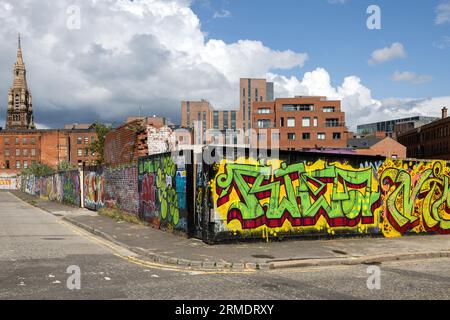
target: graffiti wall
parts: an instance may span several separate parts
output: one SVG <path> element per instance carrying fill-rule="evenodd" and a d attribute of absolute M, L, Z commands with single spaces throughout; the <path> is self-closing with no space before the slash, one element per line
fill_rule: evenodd
<path fill-rule="evenodd" d="M 139 211 L 138 173 L 137 163 L 125 166 L 111 167 L 106 167 L 100 177 L 100 184 L 96 186 L 101 188 L 101 182 L 104 181 L 103 187 L 104 199 L 99 201 L 104 201 L 104 206 L 112 208 L 117 208 L 133 215 L 138 215 Z M 99 180 L 97 174 L 97 183 Z"/>
<path fill-rule="evenodd" d="M 27 193 L 46 199 L 63 203 L 79 206 L 81 205 L 80 196 L 81 192 L 80 185 L 80 175 L 78 170 L 61 172 L 51 175 L 42 177 L 28 176 L 21 176 L 21 190 Z"/>
<path fill-rule="evenodd" d="M 17 179 L 16 177 L 0 176 L 0 190 L 14 190 L 18 188 L 17 183 Z"/>
<path fill-rule="evenodd" d="M 450 205 L 449 188 L 450 166 L 444 162 L 403 162 L 403 161 L 354 158 L 350 161 L 343 161 L 336 159 L 311 158 L 307 160 L 286 158 L 259 161 L 244 157 L 233 161 L 225 160 L 210 167 L 210 188 L 213 210 L 214 238 L 277 238 L 291 236 L 354 234 L 381 234 L 387 237 L 394 237 L 409 233 L 450 233 Z M 197 202 L 202 205 L 201 197 Z"/>
<path fill-rule="evenodd" d="M 187 193 L 188 176 L 185 158 L 182 156 L 172 157 L 170 153 L 167 154 L 157 155 L 139 160 L 139 189 L 140 201 L 139 210 L 141 219 L 158 228 L 169 231 L 180 231 L 186 233 L 188 232 L 188 216 Z"/>
<path fill-rule="evenodd" d="M 83 177 L 84 203 L 84 207 L 93 210 L 97 210 L 106 206 L 105 201 L 105 175 L 103 167 L 95 167 L 84 171 Z"/>

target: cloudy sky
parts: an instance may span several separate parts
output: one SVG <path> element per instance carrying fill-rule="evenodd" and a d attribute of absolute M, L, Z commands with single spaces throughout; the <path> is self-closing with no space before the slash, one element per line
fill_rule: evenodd
<path fill-rule="evenodd" d="M 375 1 L 381 10 L 381 30 L 368 30 L 366 22 L 369 16 L 367 9 L 373 1 L 355 0 L 57 0 L 0 0 L 0 126 L 4 125 L 8 90 L 12 81 L 12 70 L 16 54 L 18 32 L 22 33 L 24 56 L 28 72 L 28 82 L 33 95 L 36 121 L 40 127 L 59 127 L 66 123 L 90 123 L 98 120 L 118 124 L 128 116 L 138 115 L 140 105 L 145 114 L 166 116 L 176 123 L 180 120 L 180 100 L 208 99 L 218 108 L 238 107 L 238 83 L 240 77 L 266 77 L 275 83 L 276 96 L 281 97 L 297 95 L 325 95 L 332 99 L 342 99 L 348 126 L 380 120 L 420 114 L 439 116 L 441 107 L 450 104 L 450 0 L 417 0 Z"/>

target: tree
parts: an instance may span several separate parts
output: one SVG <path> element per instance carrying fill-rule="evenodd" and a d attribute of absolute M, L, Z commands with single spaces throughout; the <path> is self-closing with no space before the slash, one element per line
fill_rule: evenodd
<path fill-rule="evenodd" d="M 68 171 L 76 169 L 76 167 L 70 163 L 66 161 L 63 161 L 59 163 L 57 167 L 57 171 Z"/>
<path fill-rule="evenodd" d="M 96 159 L 97 164 L 102 164 L 105 162 L 104 147 L 106 135 L 112 130 L 111 126 L 96 122 L 93 126 L 94 129 L 97 135 L 97 139 L 92 142 L 91 143 L 90 147 L 90 151 L 96 154 L 97 156 L 97 161 Z"/>
<path fill-rule="evenodd" d="M 55 170 L 48 166 L 48 165 L 40 163 L 34 163 L 29 167 L 25 169 L 22 171 L 22 175 L 33 175 L 39 177 L 50 175 L 55 173 Z"/>

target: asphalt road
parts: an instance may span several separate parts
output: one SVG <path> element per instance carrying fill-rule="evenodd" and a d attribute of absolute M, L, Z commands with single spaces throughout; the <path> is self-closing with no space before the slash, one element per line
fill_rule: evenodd
<path fill-rule="evenodd" d="M 0 299 L 192 299 L 288 299 L 450 299 L 450 259 L 440 259 L 387 263 L 380 265 L 380 289 L 368 289 L 367 282 L 368 277 L 367 266 L 347 266 L 316 268 L 308 268 L 245 273 L 216 273 L 194 272 L 162 267 L 146 261 L 132 253 L 64 222 L 60 218 L 29 205 L 8 193 L 0 192 Z M 69 290 L 66 282 L 71 274 L 65 273 L 69 266 L 78 266 L 81 273 L 79 290 Z"/>

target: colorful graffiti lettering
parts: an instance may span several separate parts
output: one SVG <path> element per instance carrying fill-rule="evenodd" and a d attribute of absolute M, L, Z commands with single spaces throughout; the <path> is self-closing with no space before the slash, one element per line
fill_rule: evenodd
<path fill-rule="evenodd" d="M 219 166 L 219 172 L 215 180 L 215 199 L 218 209 L 222 212 L 227 225 L 237 220 L 240 226 L 233 225 L 236 230 L 256 229 L 262 227 L 272 229 L 281 228 L 287 230 L 298 227 L 314 227 L 330 229 L 340 227 L 358 227 L 365 230 L 365 226 L 376 228 L 377 224 L 377 210 L 380 205 L 380 194 L 376 177 L 372 168 L 362 169 L 353 169 L 349 166 L 337 163 L 328 164 L 322 160 L 310 165 L 300 163 L 289 165 L 278 160 L 273 162 L 269 165 L 263 165 L 251 160 L 244 160 L 237 164 L 224 162 Z"/>
<path fill-rule="evenodd" d="M 408 232 L 433 232 L 445 234 L 450 234 L 450 204 L 449 183 L 450 171 L 445 162 L 438 161 L 426 163 L 405 163 L 401 161 L 397 161 L 387 160 L 379 170 L 380 182 L 382 186 L 384 207 L 382 228 L 383 234 L 387 237 L 399 236 Z"/>

